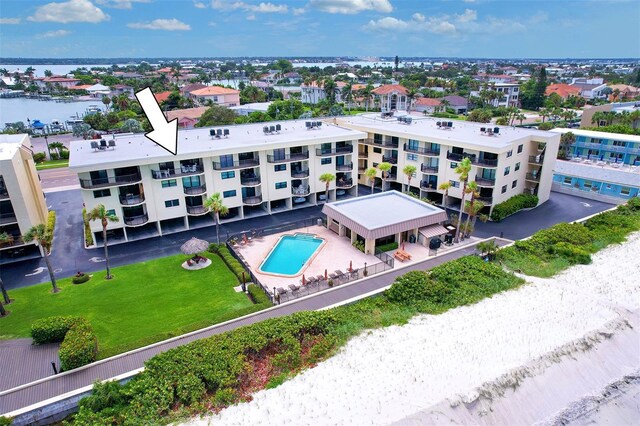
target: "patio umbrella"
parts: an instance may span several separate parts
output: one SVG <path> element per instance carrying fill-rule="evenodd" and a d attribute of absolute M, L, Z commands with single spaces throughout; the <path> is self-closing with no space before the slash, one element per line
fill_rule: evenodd
<path fill-rule="evenodd" d="M 209 245 L 207 241 L 193 237 L 181 246 L 181 251 L 185 254 L 197 254 L 207 250 Z"/>
<path fill-rule="evenodd" d="M 302 276 L 302 284 L 303 286 L 306 285 L 306 279 L 304 273 Z"/>
<path fill-rule="evenodd" d="M 352 265 L 352 261 L 350 261 L 349 268 L 349 272 L 352 272 L 353 270 Z"/>
<path fill-rule="evenodd" d="M 325 280 L 329 279 L 328 278 L 327 270 L 326 268 L 324 274 Z"/>

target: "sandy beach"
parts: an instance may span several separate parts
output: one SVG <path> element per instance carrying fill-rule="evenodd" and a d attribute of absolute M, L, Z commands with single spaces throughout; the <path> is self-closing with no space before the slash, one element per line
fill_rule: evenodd
<path fill-rule="evenodd" d="M 636 277 L 640 266 L 640 233 L 636 233 L 623 245 L 609 247 L 593 256 L 593 264 L 576 266 L 551 279 L 525 278 L 529 283 L 519 289 L 502 293 L 474 305 L 458 308 L 437 316 L 419 315 L 404 326 L 371 331 L 351 340 L 337 355 L 276 388 L 256 393 L 252 401 L 227 408 L 217 415 L 193 420 L 192 424 L 240 425 L 249 424 L 377 425 L 396 424 L 558 424 L 570 420 L 579 424 L 590 423 L 583 416 L 595 416 L 598 410 L 580 409 L 580 401 L 592 401 L 613 382 L 636 375 L 640 368 L 640 280 Z M 627 410 L 637 410 L 637 382 L 632 382 L 620 400 L 628 400 Z M 604 397 L 599 400 L 608 416 L 615 416 L 617 405 Z M 625 425 L 624 416 L 616 419 Z"/>

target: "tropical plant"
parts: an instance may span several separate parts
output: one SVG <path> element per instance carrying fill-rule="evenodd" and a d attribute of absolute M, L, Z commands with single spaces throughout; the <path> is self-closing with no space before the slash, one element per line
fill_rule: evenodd
<path fill-rule="evenodd" d="M 560 144 L 558 153 L 557 158 L 562 159 L 566 159 L 568 156 L 568 152 L 570 148 L 576 141 L 576 136 L 571 131 L 566 133 L 562 134 L 560 140 Z"/>
<path fill-rule="evenodd" d="M 11 303 L 11 300 L 1 278 L 0 279 L 0 290 L 2 294 L 2 297 L 5 305 Z"/>
<path fill-rule="evenodd" d="M 223 204 L 223 200 L 220 193 L 214 193 L 208 198 L 204 201 L 204 206 L 209 212 L 213 213 L 215 221 L 216 227 L 216 240 L 217 244 L 220 244 L 219 233 L 220 216 L 226 216 L 229 212 L 229 208 Z"/>
<path fill-rule="evenodd" d="M 448 197 L 448 192 L 452 185 L 451 183 L 447 181 L 439 185 L 438 189 L 444 191 L 443 202 L 442 204 L 446 212 Z"/>
<path fill-rule="evenodd" d="M 336 176 L 330 173 L 322 173 L 324 174 L 320 175 L 319 180 L 324 183 L 325 183 L 325 202 L 328 202 L 329 198 L 328 197 L 329 187 L 331 182 L 335 180 Z"/>
<path fill-rule="evenodd" d="M 383 182 L 382 185 L 382 189 L 384 192 L 385 188 L 384 179 L 387 178 L 392 167 L 391 163 L 385 162 L 380 162 L 377 167 L 381 171 L 382 175 Z"/>
<path fill-rule="evenodd" d="M 53 293 L 57 293 L 59 290 L 57 286 L 52 266 L 49 257 L 50 252 L 47 248 L 50 244 L 50 234 L 47 230 L 45 224 L 40 224 L 31 227 L 23 237 L 23 242 L 29 242 L 34 241 L 41 248 L 50 277 L 53 289 Z"/>
<path fill-rule="evenodd" d="M 365 173 L 371 184 L 371 194 L 375 193 L 374 192 L 374 188 L 375 180 L 377 173 L 377 172 L 376 168 L 371 167 L 366 170 Z"/>
<path fill-rule="evenodd" d="M 467 218 L 465 227 L 468 231 L 471 228 L 469 228 L 472 216 L 472 212 L 474 212 L 475 208 L 475 199 L 480 196 L 478 184 L 474 181 L 467 183 L 465 190 L 465 194 L 469 194 L 470 200 L 464 204 L 465 208 L 465 212 L 467 213 Z"/>
<path fill-rule="evenodd" d="M 353 98 L 352 88 L 352 84 L 348 83 L 342 88 L 341 94 L 344 102 L 347 107 L 349 112 L 351 111 L 351 105 Z"/>
<path fill-rule="evenodd" d="M 108 251 L 107 228 L 109 222 L 115 223 L 119 221 L 119 218 L 113 213 L 107 210 L 103 204 L 99 204 L 86 214 L 89 221 L 100 221 L 103 229 L 102 233 L 103 235 L 103 240 L 105 256 L 106 268 L 106 279 L 108 280 L 112 278 L 110 272 Z"/>
<path fill-rule="evenodd" d="M 138 133 L 142 131 L 142 127 L 139 121 L 135 119 L 131 118 L 132 119 L 128 119 L 122 124 L 121 129 L 127 132 L 136 133 Z"/>
<path fill-rule="evenodd" d="M 109 106 L 110 103 L 111 105 L 111 98 L 108 96 L 104 96 L 102 99 L 102 103 L 104 104 L 106 109 L 108 110 Z"/>
<path fill-rule="evenodd" d="M 407 186 L 407 192 L 410 192 L 410 186 L 411 180 L 417 169 L 416 166 L 410 165 L 408 165 L 403 168 L 403 172 L 407 177 L 408 181 Z"/>
<path fill-rule="evenodd" d="M 91 136 L 94 132 L 94 131 L 90 125 L 86 123 L 81 123 L 73 126 L 73 136 L 78 137 L 83 137 L 83 139 L 86 139 Z"/>
<path fill-rule="evenodd" d="M 328 101 L 331 106 L 335 103 L 335 99 L 336 82 L 332 79 L 327 77 L 323 82 L 323 86 L 326 98 Z"/>
<path fill-rule="evenodd" d="M 369 82 L 362 90 L 361 88 L 361 94 L 364 98 L 365 102 L 365 111 L 368 112 L 368 108 L 374 88 Z"/>
<path fill-rule="evenodd" d="M 468 181 L 468 177 L 471 170 L 472 164 L 470 158 L 464 158 L 458 165 L 455 169 L 455 173 L 459 175 L 459 180 L 462 184 L 462 191 L 461 206 L 459 214 L 459 218 L 458 223 L 462 225 L 462 218 L 464 207 L 465 196 L 467 189 Z M 461 236 L 462 230 L 459 225 L 456 235 L 456 242 L 459 242 Z"/>

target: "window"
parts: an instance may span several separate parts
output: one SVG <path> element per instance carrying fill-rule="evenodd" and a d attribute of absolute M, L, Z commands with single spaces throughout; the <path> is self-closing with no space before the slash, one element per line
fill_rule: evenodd
<path fill-rule="evenodd" d="M 274 167 L 274 171 L 277 172 L 282 171 L 286 171 L 287 167 L 286 164 L 282 164 L 280 165 L 275 165 Z"/>
<path fill-rule="evenodd" d="M 514 180 L 512 183 L 512 188 L 516 188 L 517 184 L 517 180 Z"/>
<path fill-rule="evenodd" d="M 624 147 L 626 146 L 626 142 L 622 141 L 613 141 L 613 146 L 619 146 Z"/>
<path fill-rule="evenodd" d="M 332 158 L 322 158 L 321 160 L 321 164 L 324 165 L 331 164 L 332 162 Z"/>
<path fill-rule="evenodd" d="M 622 187 L 620 193 L 621 195 L 628 196 L 630 195 L 630 187 Z"/>
<path fill-rule="evenodd" d="M 165 203 L 165 207 L 169 208 L 170 207 L 174 207 L 179 206 L 179 200 L 177 199 L 173 199 L 175 200 L 166 200 Z"/>
<path fill-rule="evenodd" d="M 509 150 L 507 153 L 507 158 L 511 157 L 513 154 L 513 150 Z"/>
<path fill-rule="evenodd" d="M 377 147 L 374 147 L 373 150 L 374 153 L 380 154 L 382 153 L 382 149 Z"/>
<path fill-rule="evenodd" d="M 592 186 L 592 181 L 588 180 L 585 180 L 583 184 L 584 187 L 587 188 L 591 188 Z"/>
<path fill-rule="evenodd" d="M 520 168 L 520 162 L 516 163 L 515 166 L 514 171 L 518 171 Z"/>
<path fill-rule="evenodd" d="M 505 193 L 507 190 L 507 185 L 503 185 L 505 186 L 502 186 L 501 193 Z"/>
<path fill-rule="evenodd" d="M 458 164 L 459 163 L 453 162 L 451 162 L 450 167 L 452 169 L 453 169 L 457 168 Z"/>
<path fill-rule="evenodd" d="M 282 189 L 287 188 L 287 182 L 276 182 L 275 185 L 275 189 Z"/>
<path fill-rule="evenodd" d="M 228 190 L 223 192 L 223 198 L 228 198 L 235 197 L 237 194 L 236 190 Z"/>
<path fill-rule="evenodd" d="M 200 176 L 192 176 L 188 177 L 182 178 L 183 187 L 188 188 L 193 188 L 201 186 Z"/>
<path fill-rule="evenodd" d="M 93 191 L 94 198 L 98 198 L 107 197 L 111 195 L 110 189 L 101 189 L 103 190 L 99 190 Z"/>
<path fill-rule="evenodd" d="M 220 158 L 220 164 L 222 168 L 234 167 L 233 155 L 221 155 Z"/>
<path fill-rule="evenodd" d="M 458 188 L 460 186 L 460 182 L 458 181 L 450 180 L 449 182 L 452 187 Z"/>
<path fill-rule="evenodd" d="M 228 171 L 224 172 L 221 172 L 221 178 L 224 179 L 222 180 L 235 178 L 235 171 Z"/>
<path fill-rule="evenodd" d="M 507 175 L 509 175 L 510 171 L 510 166 L 506 166 L 508 167 L 505 167 L 504 172 L 505 177 Z"/>
<path fill-rule="evenodd" d="M 107 216 L 114 216 L 116 215 L 115 210 L 116 209 L 110 209 L 106 211 Z"/>
<path fill-rule="evenodd" d="M 417 161 L 417 159 L 418 159 L 416 154 L 407 154 L 407 160 L 410 161 Z"/>
<path fill-rule="evenodd" d="M 408 141 L 407 148 L 410 150 L 417 150 L 419 147 L 419 141 L 410 139 Z"/>
<path fill-rule="evenodd" d="M 373 168 L 377 168 L 379 164 L 380 163 L 373 162 L 372 165 Z"/>
<path fill-rule="evenodd" d="M 567 185 L 571 185 L 572 183 L 572 178 L 570 177 L 564 177 L 563 182 L 563 184 Z"/>
<path fill-rule="evenodd" d="M 162 181 L 162 185 L 161 183 L 162 188 L 173 187 L 177 186 L 177 180 L 173 179 L 168 180 Z"/>
<path fill-rule="evenodd" d="M 523 149 L 523 144 L 519 144 L 521 145 L 518 145 L 517 150 L 518 155 L 520 153 L 522 153 Z"/>

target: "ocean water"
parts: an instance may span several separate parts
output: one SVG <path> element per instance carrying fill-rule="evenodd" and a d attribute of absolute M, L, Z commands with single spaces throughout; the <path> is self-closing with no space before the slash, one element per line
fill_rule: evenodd
<path fill-rule="evenodd" d="M 48 124 L 55 120 L 60 120 L 64 122 L 72 116 L 81 118 L 85 114 L 86 110 L 89 105 L 97 105 L 104 109 L 104 104 L 97 100 L 65 103 L 52 101 L 40 101 L 35 99 L 21 98 L 0 98 L 0 128 L 4 127 L 6 123 L 11 123 L 21 121 L 27 125 L 27 119 L 34 120 L 39 120 L 43 123 Z"/>

